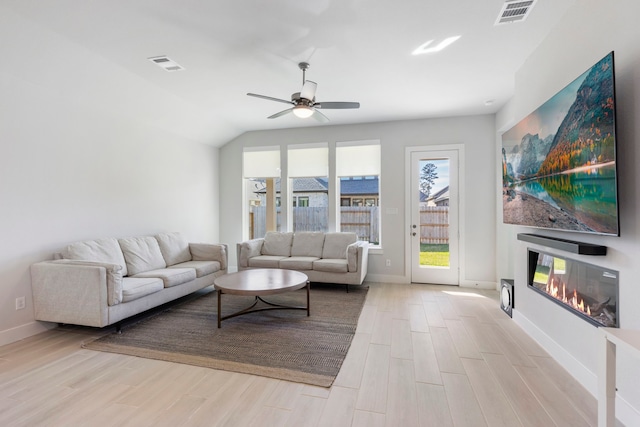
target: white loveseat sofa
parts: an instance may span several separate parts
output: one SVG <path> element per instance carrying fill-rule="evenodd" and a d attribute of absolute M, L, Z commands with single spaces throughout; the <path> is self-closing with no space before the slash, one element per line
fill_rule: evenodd
<path fill-rule="evenodd" d="M 178 233 L 165 233 L 154 236 L 131 237 L 118 239 L 110 238 L 72 243 L 53 259 L 31 265 L 32 287 L 36 320 L 96 327 L 118 324 L 124 319 L 214 284 L 214 279 L 227 272 L 227 246 L 222 244 L 189 243 Z"/>
<path fill-rule="evenodd" d="M 368 242 L 358 241 L 356 233 L 342 232 L 325 233 L 319 232 L 268 232 L 264 238 L 254 239 L 237 244 L 238 271 L 254 268 L 276 268 L 296 270 L 305 273 L 311 282 L 338 283 L 347 285 L 361 285 L 366 277 L 368 262 Z"/>

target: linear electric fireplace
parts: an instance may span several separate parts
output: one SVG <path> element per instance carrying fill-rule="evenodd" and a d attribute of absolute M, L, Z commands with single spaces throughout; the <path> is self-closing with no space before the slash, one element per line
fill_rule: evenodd
<path fill-rule="evenodd" d="M 528 249 L 528 286 L 570 311 L 597 326 L 619 327 L 618 300 L 618 272 L 613 270 L 555 255 Z"/>

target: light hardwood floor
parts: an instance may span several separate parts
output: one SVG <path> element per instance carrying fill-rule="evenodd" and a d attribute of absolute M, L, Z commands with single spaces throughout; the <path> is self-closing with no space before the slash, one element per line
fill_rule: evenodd
<path fill-rule="evenodd" d="M 80 344 L 105 332 L 89 328 L 59 328 L 0 348 L 0 426 L 360 426 L 364 427 L 451 426 L 596 426 L 597 401 L 498 308 L 497 292 L 442 286 L 370 283 L 370 288 L 349 353 L 333 386 L 327 389 L 260 377 L 81 349 Z"/>

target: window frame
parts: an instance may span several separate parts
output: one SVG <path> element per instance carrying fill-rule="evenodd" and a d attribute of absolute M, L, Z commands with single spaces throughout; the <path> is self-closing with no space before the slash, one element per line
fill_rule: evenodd
<path fill-rule="evenodd" d="M 280 182 L 280 191 L 275 190 L 276 194 L 275 210 L 280 209 L 282 213 L 276 215 L 276 221 L 280 217 L 282 231 L 294 231 L 294 219 L 293 206 L 299 207 L 300 202 L 293 192 L 293 179 L 298 176 L 291 176 L 289 169 L 299 168 L 300 164 L 293 166 L 296 157 L 300 152 L 290 155 L 292 150 L 302 150 L 306 148 L 322 148 L 327 152 L 326 166 L 327 171 L 326 175 L 306 176 L 310 178 L 321 178 L 326 181 L 326 198 L 328 216 L 326 227 L 328 232 L 341 231 L 341 207 L 354 206 L 354 198 L 360 206 L 378 207 L 377 222 L 378 245 L 370 246 L 375 250 L 380 250 L 382 243 L 382 178 L 381 174 L 382 150 L 380 140 L 356 140 L 350 141 L 324 142 L 304 144 L 290 144 L 284 143 L 274 146 L 243 147 L 242 175 L 243 181 L 251 178 L 246 176 L 244 166 L 245 162 L 244 153 L 255 151 L 277 151 L 282 170 L 278 167 Z M 340 182 L 351 177 L 363 180 L 378 179 L 377 195 L 365 194 L 350 196 L 341 196 Z M 340 175 L 340 167 L 353 163 L 363 165 L 362 156 L 357 155 L 360 146 L 366 152 L 368 147 L 378 155 L 373 160 L 364 162 L 364 170 L 360 173 L 349 175 Z M 248 193 L 249 189 L 243 184 L 243 235 L 248 234 L 249 218 Z M 352 152 L 353 156 L 348 158 L 344 156 L 345 150 Z M 312 205 L 311 197 L 307 196 L 307 206 Z M 343 205 L 348 200 L 349 205 Z M 321 206 L 326 202 L 322 201 Z"/>

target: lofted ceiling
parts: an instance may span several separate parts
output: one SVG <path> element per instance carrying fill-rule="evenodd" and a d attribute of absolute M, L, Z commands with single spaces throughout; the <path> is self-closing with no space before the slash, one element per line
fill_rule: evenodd
<path fill-rule="evenodd" d="M 24 81 L 60 99 L 62 104 L 71 103 L 159 128 L 192 140 L 219 147 L 246 131 L 294 127 L 362 123 L 409 119 L 495 113 L 513 94 L 515 73 L 576 0 L 538 0 L 525 21 L 494 26 L 504 0 L 400 0 L 396 1 L 350 0 L 90 0 L 1 0 L 0 5 L 0 53 L 5 64 L 0 74 Z M 266 117 L 288 107 L 283 104 L 246 96 L 250 92 L 287 99 L 302 86 L 301 60 L 311 64 L 306 77 L 318 83 L 316 96 L 319 101 L 359 101 L 362 107 L 357 110 L 323 110 L 331 122 L 324 124 L 290 115 L 271 120 Z M 434 45 L 451 36 L 462 37 L 441 52 L 414 56 L 411 52 L 430 39 Z M 168 73 L 147 58 L 165 55 L 186 69 Z"/>

